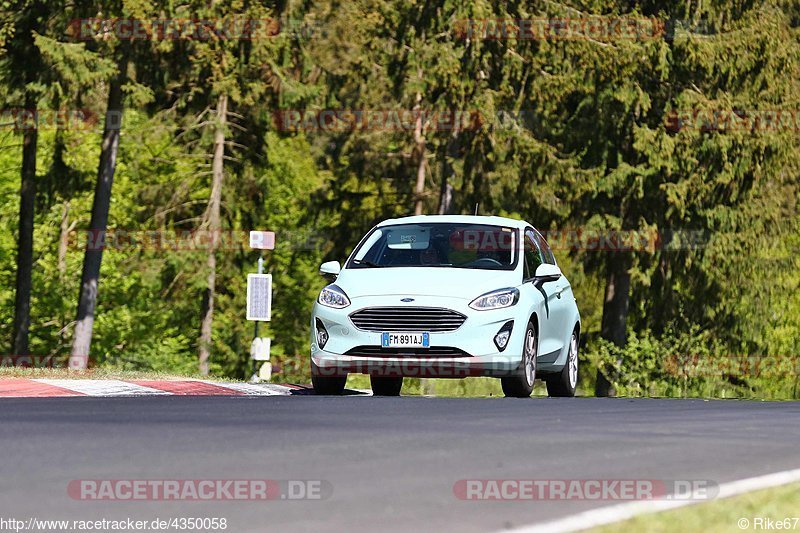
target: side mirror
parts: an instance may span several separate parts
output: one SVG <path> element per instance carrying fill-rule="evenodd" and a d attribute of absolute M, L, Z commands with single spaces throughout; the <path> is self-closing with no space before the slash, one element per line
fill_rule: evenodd
<path fill-rule="evenodd" d="M 324 275 L 338 276 L 341 270 L 341 264 L 337 261 L 330 261 L 323 263 L 320 267 L 319 272 Z"/>
<path fill-rule="evenodd" d="M 537 267 L 534 277 L 534 281 L 543 282 L 549 282 L 558 280 L 562 276 L 562 272 L 558 266 L 546 263 L 543 263 Z"/>

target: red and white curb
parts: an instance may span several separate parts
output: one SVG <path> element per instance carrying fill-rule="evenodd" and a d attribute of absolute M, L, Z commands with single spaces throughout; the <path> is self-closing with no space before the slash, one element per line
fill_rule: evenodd
<path fill-rule="evenodd" d="M 283 385 L 266 383 L 221 382 L 198 380 L 136 380 L 92 379 L 39 379 L 5 378 L 0 380 L 0 397 L 59 397 L 80 396 L 103 397 L 156 396 L 178 395 L 183 396 L 286 396 L 295 394 L 312 393 L 309 389 L 293 385 Z"/>

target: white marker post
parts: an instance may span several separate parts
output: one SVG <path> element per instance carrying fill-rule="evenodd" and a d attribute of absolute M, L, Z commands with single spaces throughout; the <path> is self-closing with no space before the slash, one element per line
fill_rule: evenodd
<path fill-rule="evenodd" d="M 275 233 L 267 231 L 251 231 L 249 237 L 250 248 L 260 250 L 257 274 L 248 274 L 247 287 L 247 300 L 246 319 L 255 321 L 254 334 L 254 339 L 251 344 L 250 353 L 251 359 L 257 362 L 262 361 L 261 365 L 251 378 L 251 381 L 270 380 L 272 368 L 270 361 L 271 338 L 259 338 L 259 321 L 269 321 L 271 317 L 271 308 L 272 278 L 271 274 L 263 274 L 263 250 L 274 250 L 275 238 Z"/>

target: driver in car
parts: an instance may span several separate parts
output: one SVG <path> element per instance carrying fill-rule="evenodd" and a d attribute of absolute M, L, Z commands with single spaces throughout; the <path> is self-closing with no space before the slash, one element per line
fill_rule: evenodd
<path fill-rule="evenodd" d="M 437 264 L 439 264 L 439 255 L 437 250 L 432 246 L 430 246 L 424 250 L 420 254 L 420 261 L 421 265 L 426 266 Z"/>

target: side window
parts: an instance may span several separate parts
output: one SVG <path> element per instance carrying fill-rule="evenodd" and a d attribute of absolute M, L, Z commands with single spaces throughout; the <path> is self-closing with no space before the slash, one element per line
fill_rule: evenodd
<path fill-rule="evenodd" d="M 542 251 L 542 255 L 544 262 L 549 264 L 556 265 L 555 257 L 549 245 L 545 239 L 538 230 L 534 230 L 535 235 L 538 239 L 536 241 Z"/>
<path fill-rule="evenodd" d="M 524 243 L 525 278 L 525 279 L 529 279 L 533 277 L 538 266 L 544 262 L 542 256 L 541 252 L 536 242 L 535 236 L 531 230 L 526 230 L 525 234 Z"/>
<path fill-rule="evenodd" d="M 527 258 L 530 251 L 534 246 L 526 234 L 523 238 L 523 253 L 521 258 L 523 265 L 523 281 L 526 281 L 532 278 L 532 274 L 529 269 L 528 264 Z"/>

